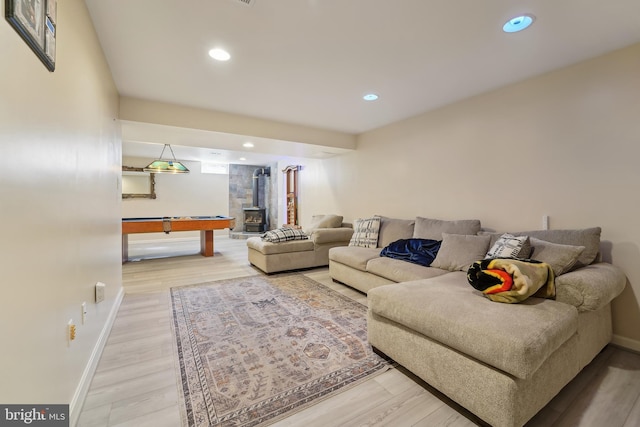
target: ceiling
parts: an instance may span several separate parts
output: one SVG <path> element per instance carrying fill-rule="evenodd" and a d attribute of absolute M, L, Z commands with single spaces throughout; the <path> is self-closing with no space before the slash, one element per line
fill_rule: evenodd
<path fill-rule="evenodd" d="M 120 94 L 124 96 L 207 109 L 355 134 L 357 134 L 616 49 L 640 42 L 640 0 L 616 0 L 612 3 L 599 0 L 484 0 L 85 0 Z M 501 31 L 504 21 L 526 12 L 536 16 L 533 26 L 519 33 L 508 34 Z M 231 53 L 231 60 L 219 63 L 208 56 L 208 50 L 219 46 Z M 375 102 L 362 101 L 363 94 L 375 92 L 381 97 Z M 122 132 L 126 150 L 127 132 Z M 146 144 L 157 151 L 159 146 Z"/>

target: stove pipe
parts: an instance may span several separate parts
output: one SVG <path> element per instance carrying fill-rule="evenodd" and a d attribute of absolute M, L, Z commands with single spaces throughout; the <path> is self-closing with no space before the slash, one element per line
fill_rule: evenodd
<path fill-rule="evenodd" d="M 254 171 L 253 176 L 253 184 L 252 188 L 253 194 L 253 207 L 259 207 L 259 179 L 260 175 L 270 176 L 270 166 L 265 168 L 259 168 Z"/>

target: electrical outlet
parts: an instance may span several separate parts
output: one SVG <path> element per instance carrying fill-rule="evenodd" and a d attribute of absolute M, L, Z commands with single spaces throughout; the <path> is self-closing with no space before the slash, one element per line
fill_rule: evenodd
<path fill-rule="evenodd" d="M 85 324 L 87 312 L 86 302 L 83 302 L 81 305 L 81 316 L 82 324 Z"/>
<path fill-rule="evenodd" d="M 542 229 L 545 230 L 549 230 L 549 216 L 547 215 L 543 215 L 542 220 Z"/>
<path fill-rule="evenodd" d="M 74 324 L 72 319 L 70 319 L 67 326 L 67 332 L 68 342 L 71 343 L 71 341 L 75 340 L 76 336 L 76 325 Z"/>
<path fill-rule="evenodd" d="M 101 282 L 97 282 L 95 286 L 95 297 L 96 303 L 98 303 L 104 301 L 105 295 L 105 289 L 106 285 L 105 284 Z"/>

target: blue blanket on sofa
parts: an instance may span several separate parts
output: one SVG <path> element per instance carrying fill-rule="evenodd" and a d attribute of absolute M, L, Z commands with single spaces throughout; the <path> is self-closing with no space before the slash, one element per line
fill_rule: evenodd
<path fill-rule="evenodd" d="M 441 245 L 441 241 L 426 239 L 411 238 L 413 239 L 401 239 L 393 242 L 381 250 L 380 256 L 383 256 L 406 261 L 425 266 L 430 266 L 436 256 Z"/>

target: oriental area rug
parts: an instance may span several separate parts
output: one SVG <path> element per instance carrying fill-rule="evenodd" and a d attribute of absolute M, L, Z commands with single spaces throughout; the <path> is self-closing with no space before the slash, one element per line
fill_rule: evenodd
<path fill-rule="evenodd" d="M 391 363 L 373 352 L 367 341 L 365 306 L 301 274 L 288 273 L 271 276 L 253 276 L 171 289 L 173 323 L 183 399 L 183 426 L 247 426 L 268 425 L 390 368 Z"/>

